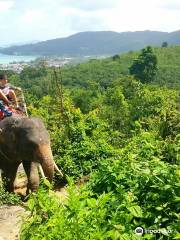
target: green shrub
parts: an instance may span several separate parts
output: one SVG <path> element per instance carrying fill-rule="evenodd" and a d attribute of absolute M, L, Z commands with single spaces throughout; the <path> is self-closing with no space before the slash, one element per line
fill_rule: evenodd
<path fill-rule="evenodd" d="M 179 201 L 178 192 L 180 184 L 179 169 L 177 165 L 172 165 L 160 159 L 164 159 L 163 152 L 160 148 L 161 142 L 155 139 L 152 134 L 146 133 L 136 137 L 122 150 L 118 159 L 108 159 L 103 162 L 97 173 L 94 173 L 88 185 L 88 189 L 99 195 L 105 192 L 108 193 L 113 191 L 114 201 L 112 197 L 109 207 L 111 213 L 110 215 L 114 217 L 110 220 L 115 224 L 121 224 L 127 233 L 131 228 L 131 233 L 136 227 L 140 226 L 146 229 L 164 229 L 172 231 L 172 237 L 178 229 L 179 215 L 177 214 L 179 206 Z M 164 236 L 159 235 L 157 239 L 169 239 Z"/>
<path fill-rule="evenodd" d="M 4 189 L 5 188 L 0 187 L 0 206 L 4 204 L 8 204 L 12 205 L 19 204 L 20 202 L 20 197 L 18 195 L 11 193 L 6 192 Z"/>
<path fill-rule="evenodd" d="M 120 152 L 119 156 L 104 159 L 96 172 L 92 174 L 88 184 L 80 188 L 72 185 L 68 188 L 68 198 L 62 202 L 49 190 L 41 188 L 37 195 L 32 195 L 29 204 L 29 208 L 32 214 L 22 231 L 21 240 L 28 239 L 36 240 L 41 239 L 63 239 L 67 240 L 76 239 L 118 240 L 125 239 L 129 240 L 138 239 L 134 231 L 139 225 L 145 229 L 161 230 L 163 234 L 157 234 L 155 239 L 171 239 L 176 236 L 179 225 L 179 217 L 178 213 L 179 205 L 179 201 L 178 192 L 180 184 L 179 179 L 179 169 L 177 165 L 172 165 L 162 160 L 164 152 L 159 149 L 161 142 L 153 134 L 147 133 L 143 133 L 135 137 Z M 145 234 L 141 239 L 154 239 L 154 235 L 150 234 Z"/>

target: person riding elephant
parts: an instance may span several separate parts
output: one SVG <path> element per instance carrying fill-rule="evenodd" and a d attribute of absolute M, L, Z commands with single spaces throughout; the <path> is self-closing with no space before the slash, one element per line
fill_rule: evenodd
<path fill-rule="evenodd" d="M 8 82 L 8 78 L 6 74 L 0 74 L 0 99 L 3 100 L 4 103 L 8 105 L 9 103 L 13 103 L 15 106 L 15 108 L 19 110 L 20 109 L 16 95 L 15 91 L 14 90 L 22 91 L 21 90 L 21 88 L 13 86 L 13 85 Z"/>
<path fill-rule="evenodd" d="M 20 92 L 22 91 L 21 88 L 13 86 L 13 85 L 8 82 L 8 78 L 6 74 L 0 74 L 0 119 L 1 121 L 4 117 L 8 117 L 12 116 L 12 109 L 8 107 L 11 106 L 13 106 L 13 109 L 20 111 L 23 111 L 20 107 L 18 103 L 18 100 L 16 96 L 15 90 Z"/>
<path fill-rule="evenodd" d="M 38 165 L 41 165 L 45 175 L 50 182 L 52 181 L 55 169 L 59 171 L 62 176 L 62 173 L 58 169 L 53 159 L 50 143 L 50 138 L 48 132 L 45 127 L 43 122 L 38 118 L 31 118 L 25 117 L 14 116 L 3 119 L 0 123 L 0 168 L 2 171 L 2 178 L 7 180 L 6 183 L 6 189 L 11 193 L 14 189 L 14 183 L 18 167 L 22 162 L 28 179 L 27 193 L 30 190 L 34 192 L 38 189 L 39 183 Z"/>

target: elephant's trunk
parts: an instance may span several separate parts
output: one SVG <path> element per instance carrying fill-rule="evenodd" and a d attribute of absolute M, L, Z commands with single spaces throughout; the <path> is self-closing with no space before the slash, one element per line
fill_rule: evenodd
<path fill-rule="evenodd" d="M 39 145 L 36 152 L 36 157 L 38 157 L 38 160 L 42 167 L 45 177 L 47 177 L 47 179 L 51 182 L 52 182 L 54 174 L 54 162 L 51 149 L 49 145 L 45 144 L 46 145 Z"/>

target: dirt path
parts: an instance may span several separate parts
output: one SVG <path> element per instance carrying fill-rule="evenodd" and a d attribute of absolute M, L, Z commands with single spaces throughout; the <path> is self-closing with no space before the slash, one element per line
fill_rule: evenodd
<path fill-rule="evenodd" d="M 19 238 L 19 233 L 22 222 L 22 217 L 25 216 L 25 209 L 19 206 L 10 206 L 4 205 L 0 207 L 0 240 L 18 240 Z"/>
<path fill-rule="evenodd" d="M 22 223 L 23 217 L 25 217 L 26 216 L 24 208 L 23 208 L 19 206 L 14 206 L 2 205 L 4 206 L 0 206 L 0 240 L 18 240 L 19 238 L 19 234 Z M 24 194 L 26 190 L 25 186 L 26 182 L 26 178 L 18 177 L 16 180 L 16 192 L 20 192 L 20 193 Z M 18 173 L 21 177 L 24 173 L 24 171 L 21 165 L 20 168 L 18 169 Z"/>

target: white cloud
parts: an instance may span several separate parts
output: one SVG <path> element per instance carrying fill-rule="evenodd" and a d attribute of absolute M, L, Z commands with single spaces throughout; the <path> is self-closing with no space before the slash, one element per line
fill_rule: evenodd
<path fill-rule="evenodd" d="M 101 20 L 101 26 L 105 26 L 104 30 L 112 30 L 120 32 L 126 31 L 147 30 L 169 31 L 173 31 L 180 28 L 179 22 L 180 24 L 180 11 L 173 12 L 169 9 L 165 9 L 159 5 L 162 0 L 153 0 L 149 1 L 139 0 L 133 1 L 135 0 L 127 0 L 125 1 L 119 1 L 119 4 L 117 4 L 116 8 L 99 10 L 98 13 L 96 12 L 93 14 L 97 14 Z"/>
<path fill-rule="evenodd" d="M 0 0 L 0 12 L 2 9 L 6 10 L 6 14 L 0 14 L 0 25 L 6 26 L 6 29 L 1 31 L 1 42 L 8 41 L 27 41 L 35 39 L 41 40 L 67 36 L 76 32 L 85 31 L 111 30 L 119 32 L 126 31 L 147 30 L 174 31 L 180 29 L 180 0 L 153 0 L 149 1 L 141 0 L 30 0 Z"/>
<path fill-rule="evenodd" d="M 25 24 L 34 24 L 34 23 L 36 24 L 44 21 L 46 17 L 46 13 L 41 10 L 35 10 L 31 9 L 33 10 L 28 10 L 20 17 L 20 21 Z"/>
<path fill-rule="evenodd" d="M 98 13 L 100 12 L 98 11 L 86 11 L 81 9 L 75 8 L 70 8 L 66 7 L 68 8 L 62 8 L 57 11 L 56 15 L 54 15 L 54 18 L 57 19 L 58 25 L 58 26 L 62 29 L 66 28 L 69 32 L 73 33 L 75 32 L 95 30 L 101 30 L 103 26 L 104 27 L 105 27 L 101 17 Z"/>
<path fill-rule="evenodd" d="M 2 0 L 4 1 L 0 1 L 0 13 L 3 13 L 7 11 L 11 8 L 13 7 L 14 3 L 14 1 L 8 1 Z"/>
<path fill-rule="evenodd" d="M 173 1 L 167 0 L 162 1 L 164 2 L 160 1 L 159 2 L 159 8 L 165 9 L 169 11 L 173 10 L 175 11 L 179 11 L 180 9 L 180 1 L 178 0 L 171 0 Z"/>
<path fill-rule="evenodd" d="M 60 0 L 59 3 L 61 5 L 68 7 L 82 9 L 80 10 L 92 11 L 101 9 L 117 7 L 115 6 L 120 2 L 124 0 L 77 0 Z"/>

